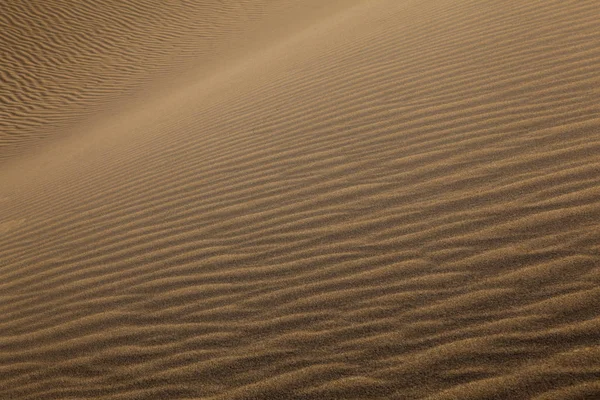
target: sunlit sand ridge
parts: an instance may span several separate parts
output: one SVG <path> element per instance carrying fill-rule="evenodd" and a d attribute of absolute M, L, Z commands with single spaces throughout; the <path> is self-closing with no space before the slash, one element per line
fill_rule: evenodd
<path fill-rule="evenodd" d="M 37 399 L 592 399 L 600 397 L 600 8 L 597 1 L 431 1 L 360 0 L 317 7 L 318 2 L 183 2 L 155 9 L 140 0 L 138 8 L 101 2 L 107 14 L 69 13 L 82 25 L 55 45 L 31 49 L 27 54 L 32 64 L 57 65 L 48 58 L 70 44 L 75 59 L 56 71 L 42 67 L 26 75 L 19 60 L 3 68 L 0 163 L 0 399 Z M 103 70 L 86 64 L 86 55 L 123 49 L 117 40 L 138 40 L 124 64 Z M 104 42 L 86 39 L 87 20 L 112 22 Z M 34 21 L 52 13 L 34 6 L 14 13 Z M 214 28 L 214 36 L 196 34 L 202 25 Z M 85 46 L 76 49 L 74 38 L 81 37 Z M 56 91 L 47 82 L 63 82 Z M 158 45 L 153 36 L 170 38 Z"/>

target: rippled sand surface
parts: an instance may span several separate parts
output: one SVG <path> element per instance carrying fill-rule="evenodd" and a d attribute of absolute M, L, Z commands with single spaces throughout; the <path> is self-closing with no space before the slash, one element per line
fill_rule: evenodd
<path fill-rule="evenodd" d="M 7 0 L 0 14 L 0 399 L 398 399 L 600 399 L 600 3 L 596 1 L 404 0 L 103 1 Z"/>

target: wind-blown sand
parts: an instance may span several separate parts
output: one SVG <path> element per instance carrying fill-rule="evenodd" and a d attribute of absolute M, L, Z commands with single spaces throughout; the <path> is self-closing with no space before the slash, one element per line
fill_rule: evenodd
<path fill-rule="evenodd" d="M 553 1 L 448 0 L 260 1 L 8 1 L 3 3 L 0 22 L 0 399 L 600 399 L 600 3 L 594 0 Z"/>

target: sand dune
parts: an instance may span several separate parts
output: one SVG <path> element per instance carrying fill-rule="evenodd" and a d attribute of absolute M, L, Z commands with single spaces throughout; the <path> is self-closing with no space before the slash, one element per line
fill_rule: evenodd
<path fill-rule="evenodd" d="M 323 2 L 310 0 L 301 5 L 289 0 L 275 2 L 266 0 L 238 1 L 179 1 L 176 6 L 168 2 L 152 0 L 115 1 L 52 0 L 42 2 L 27 0 L 5 0 L 0 15 L 0 48 L 2 52 L 2 68 L 0 72 L 0 144 L 2 148 L 0 161 L 50 136 L 65 135 L 73 124 L 95 116 L 106 104 L 127 108 L 132 96 L 146 96 L 159 81 L 165 87 L 165 82 L 187 84 L 187 79 L 176 80 L 185 72 L 198 79 L 263 46 L 268 34 L 285 35 L 340 8 L 342 0 Z M 346 5 L 357 1 L 349 0 Z"/>
<path fill-rule="evenodd" d="M 47 2 L 11 1 L 0 21 L 3 49 L 0 131 L 0 399 L 592 399 L 600 397 L 600 4 L 595 1 L 429 1 L 359 0 L 348 2 L 249 1 L 137 2 Z"/>

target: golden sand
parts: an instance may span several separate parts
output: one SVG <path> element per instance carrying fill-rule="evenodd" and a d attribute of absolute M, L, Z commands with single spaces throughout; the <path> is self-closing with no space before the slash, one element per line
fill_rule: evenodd
<path fill-rule="evenodd" d="M 600 2 L 593 0 L 502 1 L 498 0 L 381 0 L 125 1 L 8 0 L 1 5 L 0 19 L 0 399 L 527 399 L 600 399 Z"/>

